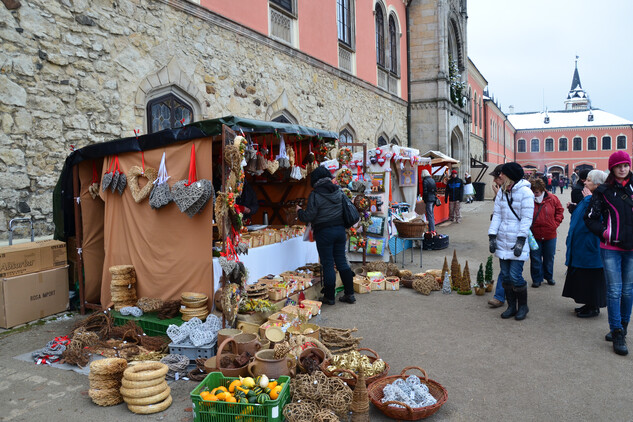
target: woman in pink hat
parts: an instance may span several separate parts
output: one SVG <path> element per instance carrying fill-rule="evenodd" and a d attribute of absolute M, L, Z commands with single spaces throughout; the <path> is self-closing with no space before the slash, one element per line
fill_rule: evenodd
<path fill-rule="evenodd" d="M 600 248 L 607 288 L 607 307 L 610 330 L 605 339 L 613 342 L 614 353 L 621 355 L 627 355 L 628 351 L 625 340 L 633 303 L 633 191 L 631 167 L 631 158 L 626 151 L 617 151 L 610 156 L 608 164 L 610 172 L 604 184 L 600 185 L 594 192 L 590 203 L 585 213 L 584 219 L 587 226 L 594 234 L 600 238 Z"/>

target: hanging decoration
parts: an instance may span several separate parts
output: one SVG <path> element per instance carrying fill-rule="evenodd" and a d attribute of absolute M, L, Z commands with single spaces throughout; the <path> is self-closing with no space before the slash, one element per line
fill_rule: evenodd
<path fill-rule="evenodd" d="M 279 164 L 279 168 L 284 169 L 291 168 L 290 163 L 288 155 L 286 148 L 286 144 L 284 138 L 282 134 L 277 134 L 277 135 L 280 140 L 280 148 L 279 153 L 276 157 L 276 161 L 277 160 Z"/>
<path fill-rule="evenodd" d="M 139 203 L 149 196 L 154 186 L 154 182 L 157 178 L 158 174 L 157 170 L 151 167 L 145 168 L 144 156 L 144 152 L 141 150 L 142 162 L 142 167 L 136 166 L 131 167 L 128 173 L 129 177 L 129 187 L 133 198 L 136 203 Z M 138 177 L 144 177 L 148 180 L 143 188 L 140 188 L 138 182 Z"/>
<path fill-rule="evenodd" d="M 168 176 L 165 163 L 166 155 L 164 151 L 163 153 L 157 176 L 153 183 L 155 185 L 150 194 L 149 203 L 152 209 L 157 209 L 163 207 L 173 200 L 169 185 L 167 182 L 170 176 Z"/>
<path fill-rule="evenodd" d="M 99 194 L 99 185 L 98 174 L 94 160 L 92 162 L 93 175 L 92 176 L 92 182 L 88 189 L 88 191 L 92 198 L 95 199 Z"/>
<path fill-rule="evenodd" d="M 268 171 L 272 176 L 279 168 L 279 162 L 273 159 L 274 154 L 273 153 L 273 142 L 271 138 L 270 142 L 269 159 L 267 160 L 266 171 Z"/>
<path fill-rule="evenodd" d="M 341 168 L 336 174 L 336 178 L 337 182 L 340 187 L 347 187 L 350 183 L 352 180 L 352 173 L 350 169 L 346 167 L 345 168 Z"/>
<path fill-rule="evenodd" d="M 118 155 L 116 155 L 114 161 L 110 164 L 113 165 L 111 176 L 111 181 L 110 179 L 109 186 L 113 194 L 117 190 L 121 196 L 127 184 L 127 178 L 125 174 L 120 170 L 120 166 L 119 162 Z M 103 188 L 104 191 L 107 188 Z M 104 177 L 105 180 L 105 174 Z"/>
<path fill-rule="evenodd" d="M 352 159 L 352 152 L 350 148 L 346 147 L 343 147 L 339 149 L 338 154 L 338 160 L 341 166 L 341 167 L 346 166 L 349 164 Z"/>
<path fill-rule="evenodd" d="M 191 151 L 189 175 L 188 179 L 179 181 L 174 184 L 172 191 L 173 199 L 181 211 L 191 217 L 198 213 L 202 212 L 208 201 L 214 197 L 214 189 L 211 181 L 204 179 L 197 181 L 195 151 L 195 145 L 192 143 Z"/>

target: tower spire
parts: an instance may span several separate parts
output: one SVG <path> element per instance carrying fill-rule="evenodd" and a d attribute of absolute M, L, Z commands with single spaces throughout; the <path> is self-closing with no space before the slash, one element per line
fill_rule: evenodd
<path fill-rule="evenodd" d="M 565 110 L 580 109 L 588 109 L 588 100 L 586 92 L 583 89 L 580 80 L 578 69 L 578 60 L 580 56 L 576 55 L 575 63 L 575 67 L 570 90 L 567 96 L 565 103 Z"/>

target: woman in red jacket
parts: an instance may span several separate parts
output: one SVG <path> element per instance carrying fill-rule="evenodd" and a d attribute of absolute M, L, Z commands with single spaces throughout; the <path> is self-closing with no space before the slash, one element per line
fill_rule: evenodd
<path fill-rule="evenodd" d="M 535 179 L 531 181 L 531 186 L 535 199 L 534 213 L 531 229 L 539 247 L 537 250 L 530 251 L 530 269 L 532 280 L 532 287 L 538 288 L 545 279 L 549 285 L 554 285 L 553 273 L 554 259 L 556 247 L 556 239 L 557 235 L 556 230 L 563 220 L 564 216 L 564 210 L 558 198 L 553 194 L 548 193 L 542 179 Z"/>

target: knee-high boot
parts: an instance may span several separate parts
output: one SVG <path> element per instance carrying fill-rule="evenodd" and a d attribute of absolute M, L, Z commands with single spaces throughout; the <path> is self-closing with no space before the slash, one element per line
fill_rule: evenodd
<path fill-rule="evenodd" d="M 521 320 L 525 319 L 527 314 L 529 310 L 527 303 L 527 286 L 523 286 L 514 291 L 517 298 L 518 306 L 518 310 L 515 316 L 515 320 Z"/>
<path fill-rule="evenodd" d="M 510 318 L 515 315 L 516 315 L 517 311 L 516 302 L 516 295 L 513 289 L 513 286 L 509 284 L 503 284 L 506 299 L 508 306 L 506 310 L 501 314 L 501 318 L 506 319 Z"/>

